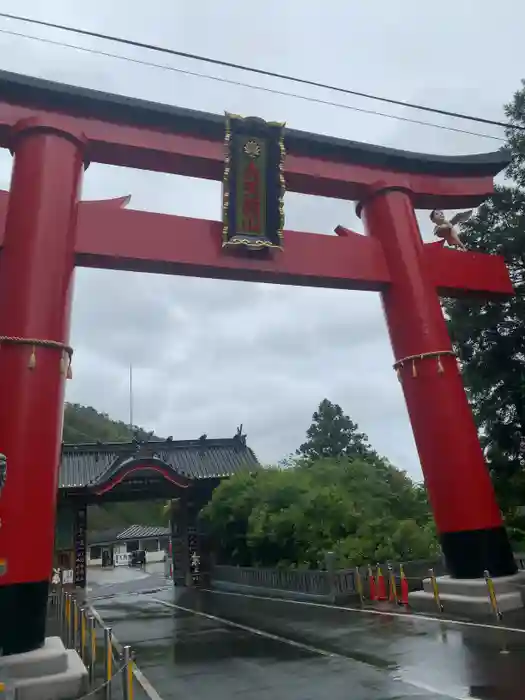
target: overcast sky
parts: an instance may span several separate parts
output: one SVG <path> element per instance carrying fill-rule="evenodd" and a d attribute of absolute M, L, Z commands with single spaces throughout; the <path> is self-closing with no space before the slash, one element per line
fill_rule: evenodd
<path fill-rule="evenodd" d="M 78 270 L 73 314 L 74 380 L 68 383 L 67 399 L 107 412 L 113 418 L 129 420 L 128 365 L 134 365 L 134 421 L 146 428 L 177 439 L 194 438 L 205 432 L 211 437 L 229 437 L 242 422 L 250 444 L 263 463 L 275 462 L 299 446 L 317 405 L 325 397 L 340 404 L 369 436 L 374 447 L 419 480 L 421 473 L 401 390 L 392 367 L 392 355 L 378 295 L 370 293 L 308 289 L 118 272 Z M 309 0 L 269 0 L 254 4 L 238 0 L 178 2 L 171 0 L 91 0 L 86 4 L 66 0 L 3 0 L 1 10 L 295 75 L 356 90 L 502 120 L 502 107 L 525 78 L 525 5 L 513 0 L 443 0 L 438 4 L 411 0 Z M 499 148 L 498 141 L 416 125 L 219 82 L 4 34 L 5 29 L 187 70 L 497 136 L 503 135 L 497 128 L 390 107 L 373 102 L 54 31 L 0 18 L 0 47 L 3 69 L 92 88 L 217 113 L 227 111 L 287 122 L 290 127 L 409 150 L 451 154 L 486 152 Z M 85 175 L 83 196 L 86 200 L 132 194 L 131 208 L 212 219 L 220 218 L 221 184 L 93 164 Z M 286 194 L 286 228 L 330 234 L 338 223 L 363 231 L 349 202 Z M 4 151 L 0 160 L 0 188 L 9 189 L 11 157 Z M 427 212 L 419 212 L 423 237 L 431 236 Z"/>

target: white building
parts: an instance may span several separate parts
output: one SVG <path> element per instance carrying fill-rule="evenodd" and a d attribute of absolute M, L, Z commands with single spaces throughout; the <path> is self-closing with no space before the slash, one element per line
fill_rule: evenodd
<path fill-rule="evenodd" d="M 167 551 L 170 532 L 169 528 L 139 525 L 131 525 L 124 529 L 123 528 L 88 533 L 87 566 L 102 566 L 103 562 L 110 565 L 128 565 L 132 551 L 146 551 L 146 563 L 163 561 Z"/>

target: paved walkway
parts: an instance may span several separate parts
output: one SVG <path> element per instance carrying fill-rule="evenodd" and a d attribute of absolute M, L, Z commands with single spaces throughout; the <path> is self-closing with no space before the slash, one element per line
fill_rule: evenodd
<path fill-rule="evenodd" d="M 127 591 L 125 582 L 93 589 L 95 608 L 122 643 L 130 644 L 136 650 L 138 666 L 163 700 L 174 700 L 185 695 L 200 700 L 271 700 L 402 700 L 439 700 L 476 698 L 480 700 L 524 700 L 525 682 L 520 680 L 525 666 L 525 633 L 503 631 L 491 625 L 469 625 L 454 621 L 446 622 L 401 615 L 375 614 L 332 607 L 270 600 L 218 593 L 174 592 L 161 575 L 154 574 L 144 579 L 131 581 Z"/>

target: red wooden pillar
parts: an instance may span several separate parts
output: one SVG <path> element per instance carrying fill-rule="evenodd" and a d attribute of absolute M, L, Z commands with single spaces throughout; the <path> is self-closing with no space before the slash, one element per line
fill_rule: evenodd
<path fill-rule="evenodd" d="M 407 405 L 429 497 L 441 543 L 450 574 L 457 578 L 481 578 L 485 568 L 494 576 L 510 575 L 516 572 L 516 566 L 479 442 L 475 425 L 458 368 L 436 290 L 429 279 L 423 256 L 423 245 L 409 191 L 384 186 L 379 182 L 358 207 L 358 214 L 362 211 L 367 232 L 381 242 L 393 282 L 382 296 L 392 346 Z"/>
<path fill-rule="evenodd" d="M 0 449 L 7 457 L 7 478 L 0 500 L 0 559 L 5 561 L 5 572 L 0 577 L 0 647 L 7 654 L 29 651 L 39 647 L 44 641 L 48 587 L 51 574 L 56 512 L 57 482 L 63 414 L 65 354 L 62 346 L 67 343 L 74 267 L 74 250 L 78 194 L 83 170 L 84 141 L 81 134 L 67 132 L 39 119 L 31 119 L 17 124 L 13 132 L 14 163 L 7 216 L 4 247 L 0 257 L 0 438 Z M 40 341 L 55 341 L 47 346 Z"/>

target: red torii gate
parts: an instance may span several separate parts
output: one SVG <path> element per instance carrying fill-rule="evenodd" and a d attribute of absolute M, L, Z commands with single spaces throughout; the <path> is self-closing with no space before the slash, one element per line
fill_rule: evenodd
<path fill-rule="evenodd" d="M 83 166 L 91 161 L 217 180 L 222 180 L 224 167 L 224 118 L 216 116 L 0 72 L 0 145 L 15 153 L 10 193 L 0 195 L 1 240 L 0 277 L 0 451 L 7 455 L 8 473 L 0 499 L 0 646 L 6 654 L 31 650 L 43 643 L 48 586 L 51 572 L 64 385 L 71 350 L 68 346 L 71 293 L 75 266 L 130 270 L 298 285 L 381 291 L 389 332 L 439 535 L 450 573 L 457 578 L 481 577 L 486 568 L 495 576 L 512 575 L 516 569 L 439 303 L 439 295 L 455 296 L 474 294 L 499 298 L 514 293 L 501 257 L 444 249 L 441 243 L 423 244 L 413 208 L 452 208 L 478 205 L 493 189 L 493 177 L 509 163 L 506 153 L 451 158 L 410 153 L 287 130 L 285 172 L 287 190 L 357 201 L 369 236 L 342 229 L 333 237 L 290 231 L 284 232 L 284 249 L 264 256 L 238 255 L 222 248 L 222 223 L 124 209 L 125 199 L 102 202 L 78 202 Z"/>

